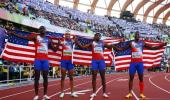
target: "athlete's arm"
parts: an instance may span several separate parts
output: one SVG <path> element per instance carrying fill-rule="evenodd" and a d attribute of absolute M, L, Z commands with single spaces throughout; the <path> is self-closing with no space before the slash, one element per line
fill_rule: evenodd
<path fill-rule="evenodd" d="M 111 47 L 115 50 L 121 51 L 126 50 L 130 48 L 131 48 L 131 41 L 128 45 L 121 48 L 116 46 L 117 45 L 112 44 Z"/>
<path fill-rule="evenodd" d="M 14 33 L 16 32 L 11 31 L 7 33 L 10 34 L 11 34 L 20 38 L 29 40 L 30 41 L 35 41 L 36 39 L 36 37 L 34 36 L 23 36 L 19 34 Z"/>
<path fill-rule="evenodd" d="M 156 50 L 161 48 L 166 45 L 166 43 L 162 43 L 162 44 L 158 46 L 154 46 L 154 47 L 149 45 L 145 43 L 144 42 L 144 47 L 152 50 Z"/>
<path fill-rule="evenodd" d="M 92 48 L 92 43 L 91 43 L 84 45 L 83 45 L 76 40 L 78 39 L 75 39 L 75 43 L 78 47 L 86 49 L 88 48 Z"/>
<path fill-rule="evenodd" d="M 91 43 L 84 45 L 80 44 L 82 43 L 76 42 L 74 43 L 79 46 L 81 48 L 87 49 L 92 47 L 92 43 Z"/>
<path fill-rule="evenodd" d="M 104 47 L 108 49 L 112 49 L 112 45 L 110 45 L 104 44 Z"/>

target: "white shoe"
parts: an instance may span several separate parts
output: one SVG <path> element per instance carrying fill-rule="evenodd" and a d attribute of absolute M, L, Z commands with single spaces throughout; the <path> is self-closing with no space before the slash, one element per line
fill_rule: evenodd
<path fill-rule="evenodd" d="M 108 98 L 109 96 L 105 93 L 103 93 L 103 97 Z"/>
<path fill-rule="evenodd" d="M 96 96 L 96 93 L 93 93 L 93 95 L 92 93 L 90 97 L 92 98 Z"/>
<path fill-rule="evenodd" d="M 38 100 L 39 98 L 40 97 L 36 95 L 33 99 L 34 100 Z"/>
<path fill-rule="evenodd" d="M 50 100 L 50 97 L 46 95 L 44 95 L 43 98 L 43 100 Z"/>
<path fill-rule="evenodd" d="M 63 91 L 62 93 L 60 93 L 59 97 L 62 98 L 63 98 L 65 94 L 64 93 Z"/>
<path fill-rule="evenodd" d="M 77 98 L 79 96 L 77 94 L 73 92 L 72 94 L 71 92 L 71 96 Z"/>

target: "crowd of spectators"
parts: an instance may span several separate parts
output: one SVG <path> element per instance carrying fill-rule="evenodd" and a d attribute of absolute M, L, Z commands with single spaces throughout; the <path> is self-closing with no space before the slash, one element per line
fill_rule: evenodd
<path fill-rule="evenodd" d="M 170 26 L 169 26 L 162 24 L 152 24 L 152 26 L 157 28 L 161 31 L 168 35 L 169 37 L 170 35 Z"/>
<path fill-rule="evenodd" d="M 113 37 L 123 37 L 130 34 L 131 33 L 133 33 L 137 31 L 140 31 L 140 33 L 148 34 L 165 34 L 169 33 L 170 27 L 164 25 L 156 24 L 155 25 L 149 24 L 142 22 L 136 21 L 138 22 L 129 22 L 129 21 L 113 17 L 103 16 L 98 16 L 94 14 L 86 13 L 82 12 L 78 10 L 66 7 L 61 6 L 59 5 L 55 5 L 47 1 L 43 0 L 3 0 L 1 1 L 5 1 L 4 6 L 5 8 L 11 12 L 15 12 L 19 13 L 19 8 L 18 10 L 16 6 L 21 5 L 22 11 L 20 11 L 20 14 L 27 16 L 28 16 L 33 19 L 39 18 L 43 18 L 49 21 L 50 21 L 51 24 L 54 25 L 66 28 L 83 32 L 83 31 L 90 30 L 94 32 L 99 32 L 103 34 L 104 36 Z M 3 4 L 3 3 L 4 2 L 0 3 Z"/>
<path fill-rule="evenodd" d="M 85 31 L 88 29 L 89 29 L 94 32 L 99 32 L 103 34 L 105 36 L 110 36 L 108 37 L 115 35 L 115 36 L 119 36 L 121 35 L 116 35 L 114 34 L 119 34 L 119 32 L 115 23 L 114 25 L 112 21 L 109 21 L 107 17 L 98 16 L 84 13 L 79 11 L 80 10 L 75 10 L 65 7 L 63 7 L 59 5 L 54 5 L 49 2 L 44 1 L 40 0 L 28 0 L 22 1 L 13 2 L 15 1 L 10 2 L 9 0 L 6 0 L 3 7 L 8 10 L 12 13 L 14 12 L 19 13 L 23 15 L 28 16 L 32 19 L 41 18 L 43 18 L 50 21 L 51 24 L 54 25 L 70 29 L 80 31 Z M 23 4 L 22 7 L 23 7 L 22 11 L 19 12 L 16 6 L 18 4 Z M 25 7 L 29 9 L 26 10 L 24 9 Z M 24 4 L 24 8 L 23 6 Z M 76 12 L 77 14 L 75 14 Z M 77 17 L 75 16 L 77 15 Z"/>
<path fill-rule="evenodd" d="M 39 18 L 43 18 L 49 21 L 50 21 L 51 24 L 54 25 L 70 29 L 80 31 L 85 31 L 88 29 L 89 29 L 94 32 L 99 32 L 103 34 L 104 36 L 113 37 L 122 37 L 128 34 L 133 33 L 137 31 L 140 31 L 140 33 L 149 34 L 163 34 L 168 33 L 170 29 L 168 26 L 162 25 L 153 25 L 141 22 L 129 22 L 129 21 L 113 17 L 112 18 L 105 16 L 98 16 L 93 14 L 87 13 L 82 12 L 78 10 L 65 7 L 59 5 L 55 5 L 47 1 L 41 0 L 3 0 L 7 2 L 5 2 L 5 8 L 11 12 L 18 12 L 19 9 L 16 8 L 17 4 L 21 4 L 22 12 L 21 14 L 27 16 L 28 16 L 33 19 Z"/>

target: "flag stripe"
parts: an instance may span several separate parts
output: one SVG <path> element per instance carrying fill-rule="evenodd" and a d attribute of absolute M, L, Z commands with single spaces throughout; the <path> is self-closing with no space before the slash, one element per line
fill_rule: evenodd
<path fill-rule="evenodd" d="M 74 50 L 73 59 L 73 63 L 76 64 L 86 65 L 91 66 L 92 54 L 92 52 L 91 51 L 87 51 L 76 49 Z M 112 53 L 111 55 L 112 51 L 113 50 L 105 49 L 104 52 L 104 59 L 107 66 L 110 66 L 112 63 L 114 56 Z M 121 39 L 106 39 L 102 41 L 106 44 L 113 44 L 117 43 L 121 41 Z"/>
<path fill-rule="evenodd" d="M 14 42 L 7 42 L 4 50 L 2 54 L 2 57 L 7 60 L 21 62 L 26 62 L 33 63 L 35 58 L 35 46 L 34 42 L 28 41 L 29 42 L 25 41 L 21 40 L 15 37 L 11 37 L 8 39 Z M 121 70 L 126 69 L 129 67 L 131 60 L 131 55 L 129 54 L 127 55 L 125 54 L 121 56 L 115 56 L 115 54 L 111 51 L 113 50 L 105 49 L 104 52 L 104 58 L 107 65 L 109 67 L 113 60 L 113 58 L 115 62 L 114 62 L 116 70 Z M 158 66 L 160 63 L 161 57 L 164 51 L 164 48 L 162 48 L 158 50 L 149 50 L 145 48 L 144 47 L 143 54 L 144 67 L 149 68 L 154 66 Z M 78 48 L 74 49 L 73 50 L 73 55 L 72 60 L 74 64 L 85 65 L 91 66 L 92 56 L 92 52 L 90 51 L 86 51 L 82 49 L 76 49 Z M 53 52 L 53 51 L 49 49 L 48 53 L 49 61 L 52 66 L 59 66 L 60 64 L 61 57 L 62 51 L 62 46 L 58 47 L 60 48 L 57 52 Z M 115 39 L 109 38 L 102 41 L 106 44 L 114 44 L 118 43 L 123 39 Z M 157 46 L 161 44 L 162 43 L 157 42 L 145 41 L 148 45 Z M 63 42 L 64 38 L 60 38 L 54 37 L 55 38 L 51 38 L 53 42 L 58 43 L 58 39 L 60 39 L 62 44 Z M 89 41 L 89 37 L 88 39 L 84 37 L 78 41 L 82 42 L 85 41 Z M 26 42 L 27 44 L 28 45 L 22 44 Z"/>
<path fill-rule="evenodd" d="M 11 52 L 11 51 L 7 49 L 8 50 L 4 51 L 4 53 L 9 55 L 20 56 L 21 55 L 20 52 Z M 35 56 L 35 55 L 23 53 L 23 55 L 22 53 L 23 57 L 25 57 L 34 58 Z"/>
<path fill-rule="evenodd" d="M 164 50 L 165 50 L 165 47 L 157 50 L 151 50 L 144 48 L 143 51 L 143 59 L 144 67 L 147 68 L 153 67 L 160 66 L 160 64 Z M 129 55 L 125 55 L 117 56 L 115 58 L 115 69 L 118 70 L 124 70 L 128 68 L 129 68 L 131 60 L 131 55 L 127 54 Z M 155 42 L 157 43 L 150 41 L 146 41 L 144 42 L 152 46 L 158 46 L 162 43 Z"/>

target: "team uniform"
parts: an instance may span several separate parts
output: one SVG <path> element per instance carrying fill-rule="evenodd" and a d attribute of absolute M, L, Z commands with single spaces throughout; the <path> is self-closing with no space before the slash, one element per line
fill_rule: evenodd
<path fill-rule="evenodd" d="M 132 41 L 131 44 L 131 51 L 132 49 L 131 54 L 131 61 L 130 65 L 129 72 L 130 75 L 134 75 L 136 72 L 137 71 L 139 75 L 143 75 L 144 71 L 143 56 L 143 51 L 144 43 L 141 41 L 137 41 L 139 42 Z M 140 92 L 140 98 L 145 98 L 144 94 L 143 93 L 144 89 L 144 85 L 143 81 L 141 82 L 139 82 Z M 128 93 L 130 94 L 126 95 L 126 98 L 130 98 L 132 97 L 132 93 Z"/>
<path fill-rule="evenodd" d="M 62 52 L 61 65 L 61 69 L 65 69 L 65 71 L 68 70 L 66 71 L 71 71 L 71 73 L 74 68 L 74 66 L 72 62 L 72 56 L 73 48 L 73 44 L 74 44 L 72 40 L 71 39 L 69 40 L 64 40 L 64 42 L 62 46 L 63 47 Z M 73 83 L 73 74 L 69 76 L 70 80 L 70 83 L 74 84 Z M 77 93 L 76 95 L 72 90 L 71 92 L 71 96 L 74 97 L 78 97 Z M 62 98 L 63 98 L 65 94 L 64 95 L 64 91 L 62 92 L 61 93 L 59 97 Z M 61 71 L 62 76 L 61 77 L 61 85 L 63 80 L 64 82 L 63 74 Z M 69 87 L 74 87 L 72 86 L 71 86 Z M 62 86 L 61 87 L 62 89 Z"/>
<path fill-rule="evenodd" d="M 97 41 L 93 41 L 92 46 L 92 65 L 91 70 L 103 70 L 107 67 L 106 66 L 104 59 L 104 43 L 101 41 L 95 42 Z"/>
<path fill-rule="evenodd" d="M 49 70 L 49 66 L 48 53 L 48 45 L 49 41 L 47 37 L 43 38 L 38 35 L 36 38 L 35 49 L 36 53 L 35 51 L 35 57 L 34 66 L 35 70 Z"/>
<path fill-rule="evenodd" d="M 144 70 L 143 59 L 143 47 L 144 45 L 142 41 L 137 42 L 137 43 L 134 41 L 132 41 L 131 44 L 132 49 L 131 54 L 131 61 L 129 70 L 129 74 L 135 74 L 137 70 L 138 74 L 143 74 Z"/>
<path fill-rule="evenodd" d="M 63 48 L 62 53 L 61 64 L 61 68 L 65 69 L 66 70 L 70 70 L 74 69 L 74 65 L 72 63 L 72 59 L 73 45 L 74 44 L 72 40 L 64 40 Z"/>
<path fill-rule="evenodd" d="M 101 75 L 101 77 L 103 73 L 104 77 L 104 78 L 102 77 L 102 85 L 103 84 L 105 84 L 105 81 L 104 82 L 103 80 L 105 80 L 105 73 L 106 66 L 104 58 L 104 45 L 103 41 L 99 40 L 100 41 L 93 41 L 92 44 L 92 65 L 91 70 L 94 71 L 98 71 L 98 70 L 102 72 L 100 75 Z M 104 92 L 106 92 L 105 89 L 106 87 L 103 85 L 104 91 L 103 89 L 104 94 L 103 92 L 103 97 L 108 98 L 109 96 Z M 92 98 L 96 96 L 96 94 L 94 91 L 90 97 Z M 93 83 L 94 77 L 92 80 L 92 85 Z"/>

